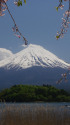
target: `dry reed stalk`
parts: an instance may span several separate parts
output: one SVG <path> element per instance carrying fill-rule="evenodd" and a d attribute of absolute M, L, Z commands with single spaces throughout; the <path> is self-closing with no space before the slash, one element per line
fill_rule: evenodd
<path fill-rule="evenodd" d="M 6 104 L 4 105 L 0 108 L 0 125 L 70 125 L 70 113 L 69 109 L 65 108 L 58 107 L 58 110 L 57 107 L 55 107 L 45 106 L 32 104 L 32 105 L 21 104 L 17 105 L 13 104 L 9 105 Z"/>

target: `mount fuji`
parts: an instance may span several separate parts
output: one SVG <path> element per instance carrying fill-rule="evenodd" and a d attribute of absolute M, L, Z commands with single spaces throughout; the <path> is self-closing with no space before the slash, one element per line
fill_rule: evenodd
<path fill-rule="evenodd" d="M 66 72 L 70 66 L 70 64 L 67 63 L 60 59 L 55 55 L 50 52 L 42 47 L 38 45 L 35 45 L 31 44 L 26 47 L 26 48 L 15 54 L 14 54 L 8 50 L 4 49 L 1 48 L 0 51 L 0 89 L 9 87 L 16 84 L 31 84 L 35 85 L 50 84 L 57 86 L 59 88 L 69 89 L 70 91 L 70 86 L 69 81 L 67 84 L 63 82 L 62 84 L 58 85 L 56 85 L 56 81 L 61 77 L 61 74 Z M 7 56 L 4 56 L 5 55 Z"/>

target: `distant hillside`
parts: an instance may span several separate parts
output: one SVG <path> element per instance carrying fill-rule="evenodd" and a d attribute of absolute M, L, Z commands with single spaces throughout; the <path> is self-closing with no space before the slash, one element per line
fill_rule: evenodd
<path fill-rule="evenodd" d="M 13 102 L 33 102 L 37 101 L 52 102 L 70 102 L 70 94 L 63 90 L 64 89 L 59 90 L 61 89 L 56 89 L 55 87 L 47 85 L 40 86 L 26 85 L 15 85 L 11 87 L 12 88 L 2 90 L 0 93 L 0 101 Z"/>

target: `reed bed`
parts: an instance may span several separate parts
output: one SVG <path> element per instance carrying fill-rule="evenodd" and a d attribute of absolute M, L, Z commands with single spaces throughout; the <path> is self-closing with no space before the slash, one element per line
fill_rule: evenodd
<path fill-rule="evenodd" d="M 48 105 L 43 106 L 45 105 L 29 104 L 1 104 L 0 107 L 0 125 L 70 125 L 70 109 L 66 107 L 66 108 L 62 106 L 61 107 L 59 106 L 60 107 L 54 106 L 53 107 Z"/>

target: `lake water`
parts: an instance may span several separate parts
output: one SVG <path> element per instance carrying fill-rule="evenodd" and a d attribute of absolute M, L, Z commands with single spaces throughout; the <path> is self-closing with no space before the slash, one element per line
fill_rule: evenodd
<path fill-rule="evenodd" d="M 10 109 L 11 107 L 17 109 L 18 111 L 19 107 L 21 111 L 21 109 L 24 110 L 32 110 L 43 107 L 46 111 L 49 107 L 49 109 L 53 108 L 59 110 L 63 110 L 61 109 L 66 110 L 69 112 L 70 112 L 70 102 L 61 102 L 57 103 L 59 102 L 50 103 L 38 102 L 39 103 L 35 102 L 37 103 L 0 103 L 0 111 L 6 108 L 6 107 Z"/>
<path fill-rule="evenodd" d="M 50 103 L 39 102 L 35 102 L 33 103 L 0 103 L 0 108 L 6 106 L 6 105 L 9 106 L 14 106 L 12 105 L 16 106 L 20 106 L 22 105 L 26 106 L 24 105 L 29 106 L 33 107 L 31 106 L 35 107 L 34 106 L 36 107 L 37 106 L 42 106 L 47 107 L 45 106 L 54 107 L 62 107 L 62 106 L 66 108 L 67 107 L 69 107 L 70 109 L 70 102 L 58 102 L 60 103 L 56 102 Z"/>

